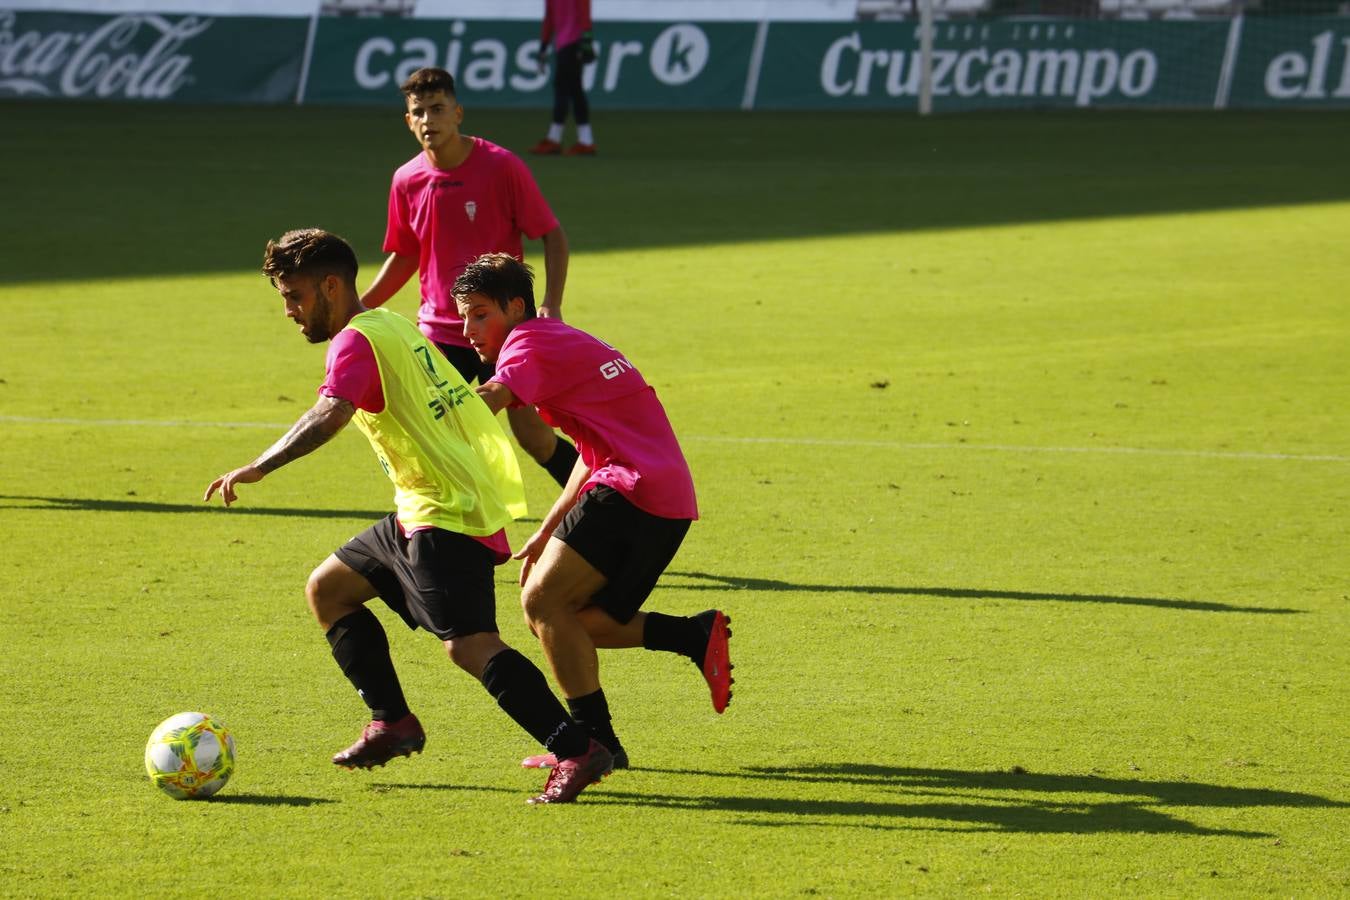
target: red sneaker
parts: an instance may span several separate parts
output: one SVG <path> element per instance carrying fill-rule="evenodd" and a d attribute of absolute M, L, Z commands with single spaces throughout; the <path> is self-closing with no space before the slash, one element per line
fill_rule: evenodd
<path fill-rule="evenodd" d="M 557 764 L 557 758 L 552 752 L 528 757 L 521 761 L 521 766 L 527 768 L 554 768 Z M 611 751 L 613 758 L 613 769 L 628 769 L 630 765 L 626 750 L 622 747 Z"/>
<path fill-rule="evenodd" d="M 729 659 L 730 619 L 720 611 L 714 611 L 710 628 L 708 643 L 701 669 L 710 690 L 712 705 L 716 712 L 720 714 L 726 709 L 732 697 L 731 686 L 734 682 L 730 672 L 734 668 Z"/>
<path fill-rule="evenodd" d="M 597 154 L 597 150 L 595 144 L 575 143 L 566 150 L 562 155 L 569 156 L 593 156 Z"/>
<path fill-rule="evenodd" d="M 598 741 L 591 739 L 586 753 L 581 756 L 561 759 L 551 770 L 543 792 L 527 801 L 532 804 L 565 803 L 574 801 L 584 788 L 598 782 L 612 771 L 614 764 L 613 755 Z"/>
<path fill-rule="evenodd" d="M 361 768 L 366 769 L 384 765 L 393 758 L 421 752 L 425 744 L 425 733 L 415 715 L 410 713 L 393 724 L 375 719 L 366 726 L 360 738 L 353 745 L 333 756 L 332 761 L 335 765 L 349 769 Z"/>
<path fill-rule="evenodd" d="M 559 143 L 546 138 L 541 140 L 528 151 L 535 155 L 561 155 L 563 146 Z"/>

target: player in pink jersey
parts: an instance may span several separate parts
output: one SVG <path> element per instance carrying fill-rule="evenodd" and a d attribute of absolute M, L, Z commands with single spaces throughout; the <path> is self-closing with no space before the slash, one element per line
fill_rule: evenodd
<path fill-rule="evenodd" d="M 522 604 L 528 624 L 540 641 L 574 717 L 614 754 L 616 768 L 627 767 L 628 757 L 614 731 L 600 681 L 597 648 L 641 648 L 685 654 L 707 679 L 714 709 L 721 714 L 731 698 L 728 617 L 717 609 L 686 618 L 639 611 L 677 551 L 698 512 L 691 475 L 668 418 L 653 389 L 619 350 L 558 320 L 536 316 L 531 268 L 507 254 L 488 254 L 468 265 L 453 288 L 468 340 L 484 361 L 497 364 L 495 376 L 476 390 L 493 410 L 528 404 L 576 441 L 580 456 L 565 487 L 538 530 L 514 557 L 522 560 Z M 556 760 L 547 755 L 526 759 L 526 766 L 549 766 Z"/>
<path fill-rule="evenodd" d="M 464 108 L 457 102 L 453 77 L 441 68 L 419 68 L 401 86 L 407 106 L 405 121 L 423 150 L 393 174 L 384 249 L 389 255 L 360 300 L 369 309 L 384 304 L 417 272 L 420 284 L 419 327 L 469 383 L 492 375 L 469 347 L 451 293 L 455 279 L 467 264 L 486 252 L 503 252 L 523 258 L 522 236 L 543 241 L 547 287 L 539 315 L 560 318 L 569 254 L 566 236 L 524 163 L 509 151 L 484 139 L 460 133 Z M 523 449 L 563 485 L 577 456 L 573 445 L 562 439 L 530 408 L 507 411 L 511 429 Z"/>
<path fill-rule="evenodd" d="M 541 26 L 539 64 L 541 73 L 547 65 L 548 49 L 551 43 L 555 49 L 555 63 L 553 83 L 554 98 L 551 123 L 546 137 L 530 149 L 531 153 L 543 155 L 594 156 L 596 151 L 583 80 L 583 67 L 596 59 L 592 25 L 590 0 L 545 0 L 545 15 Z M 561 143 L 570 106 L 576 124 L 577 142 L 564 151 Z"/>

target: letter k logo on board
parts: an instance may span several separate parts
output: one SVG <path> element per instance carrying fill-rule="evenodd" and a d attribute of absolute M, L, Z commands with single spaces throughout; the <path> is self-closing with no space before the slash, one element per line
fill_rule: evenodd
<path fill-rule="evenodd" d="M 664 84 L 674 86 L 685 84 L 697 77 L 706 67 L 710 54 L 709 40 L 701 28 L 692 24 L 677 24 L 664 29 L 652 44 L 649 56 L 651 70 L 656 79 Z"/>

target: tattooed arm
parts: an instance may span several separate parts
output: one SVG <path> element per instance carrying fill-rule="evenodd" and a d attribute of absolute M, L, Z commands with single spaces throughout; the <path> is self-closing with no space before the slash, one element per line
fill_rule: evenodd
<path fill-rule="evenodd" d="M 236 500 L 234 485 L 259 482 L 265 475 L 286 464 L 313 451 L 327 442 L 350 421 L 356 409 L 351 402 L 340 398 L 321 396 L 317 402 L 275 443 L 251 463 L 216 478 L 207 488 L 203 500 L 209 500 L 218 489 L 227 507 Z"/>

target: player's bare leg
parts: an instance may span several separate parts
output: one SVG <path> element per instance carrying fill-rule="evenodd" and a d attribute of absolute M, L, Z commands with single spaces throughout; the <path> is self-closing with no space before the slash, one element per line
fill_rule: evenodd
<path fill-rule="evenodd" d="M 621 649 L 642 647 L 646 613 L 639 612 L 627 623 L 619 623 L 605 610 L 597 606 L 589 605 L 578 611 L 577 616 L 598 649 Z"/>
<path fill-rule="evenodd" d="M 306 585 L 306 598 L 311 612 L 322 629 L 327 632 L 341 619 L 364 608 L 365 603 L 377 596 L 376 590 L 366 579 L 335 556 L 330 554 L 310 575 Z"/>
<path fill-rule="evenodd" d="M 606 582 L 605 577 L 566 543 L 551 537 L 531 571 L 521 598 L 526 621 L 539 639 L 574 719 L 614 755 L 613 767 L 628 768 L 627 756 L 613 728 L 607 702 L 600 686 L 596 645 L 586 628 L 581 612 Z M 552 767 L 559 759 L 549 754 L 526 758 L 522 764 L 528 767 Z"/>
<path fill-rule="evenodd" d="M 563 541 L 552 536 L 532 569 L 522 593 L 522 606 L 527 623 L 540 642 L 558 684 L 566 698 L 572 699 L 592 693 L 600 688 L 597 648 L 579 615 L 606 582 L 605 576 Z"/>
<path fill-rule="evenodd" d="M 599 606 L 588 606 L 578 611 L 578 616 L 598 649 L 618 649 L 638 647 L 679 653 L 687 657 L 700 669 L 709 688 L 711 702 L 716 712 L 723 713 L 732 699 L 733 667 L 729 659 L 730 617 L 719 610 L 708 610 L 691 617 L 668 616 L 664 614 L 639 612 L 627 623 L 620 623 Z"/>

